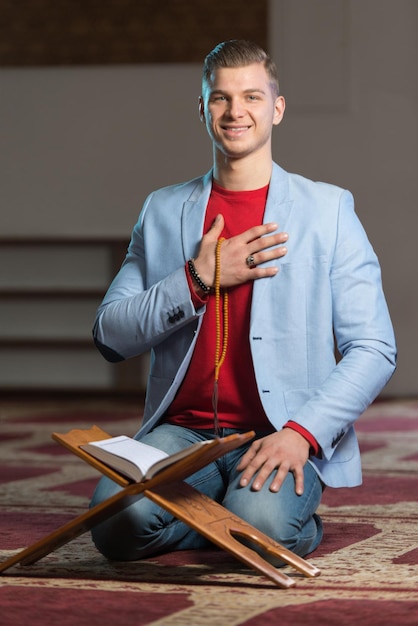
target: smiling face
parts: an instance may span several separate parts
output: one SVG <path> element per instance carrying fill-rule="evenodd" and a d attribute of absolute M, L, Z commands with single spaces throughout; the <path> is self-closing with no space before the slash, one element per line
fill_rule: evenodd
<path fill-rule="evenodd" d="M 254 63 L 240 67 L 224 67 L 214 70 L 210 76 L 210 80 L 203 83 L 203 93 L 199 102 L 199 111 L 201 119 L 205 123 L 215 151 L 215 159 L 241 159 L 255 155 L 265 156 L 271 160 L 271 137 L 273 125 L 278 125 L 283 117 L 285 106 L 283 97 L 277 95 L 262 63 Z"/>

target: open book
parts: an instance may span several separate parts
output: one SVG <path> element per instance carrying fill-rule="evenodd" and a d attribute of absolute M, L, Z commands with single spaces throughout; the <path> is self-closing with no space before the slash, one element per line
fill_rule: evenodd
<path fill-rule="evenodd" d="M 197 449 L 208 444 L 210 440 L 195 443 L 180 451 L 170 455 L 154 447 L 123 435 L 81 445 L 80 448 L 128 478 L 137 482 L 150 479 L 163 469 L 188 456 Z"/>

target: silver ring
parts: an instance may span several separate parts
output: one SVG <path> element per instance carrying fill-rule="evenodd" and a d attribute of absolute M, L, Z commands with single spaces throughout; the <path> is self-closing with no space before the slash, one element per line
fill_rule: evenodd
<path fill-rule="evenodd" d="M 249 255 L 246 259 L 246 264 L 248 267 L 248 268 L 252 269 L 256 267 L 256 262 L 255 264 L 254 256 L 253 255 Z"/>

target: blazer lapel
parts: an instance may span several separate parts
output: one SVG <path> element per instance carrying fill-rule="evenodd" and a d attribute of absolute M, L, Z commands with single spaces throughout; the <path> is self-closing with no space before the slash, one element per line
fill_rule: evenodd
<path fill-rule="evenodd" d="M 269 190 L 264 217 L 264 222 L 277 222 L 279 226 L 279 231 L 285 231 L 287 222 L 292 209 L 293 203 L 290 197 L 289 184 L 289 175 L 281 167 L 273 162 L 273 167 Z"/>
<path fill-rule="evenodd" d="M 196 185 L 193 190 L 189 198 L 183 205 L 182 220 L 181 226 L 183 251 L 185 261 L 188 259 L 197 255 L 202 236 L 206 209 L 210 194 L 212 185 L 212 169 L 206 175 L 196 181 Z"/>
<path fill-rule="evenodd" d="M 289 186 L 289 178 L 287 172 L 274 162 L 273 168 L 264 216 L 264 223 L 275 222 L 279 225 L 279 231 L 286 231 L 287 226 L 293 207 L 293 201 L 290 197 Z M 254 314 L 262 305 L 266 290 L 273 288 L 275 281 L 268 279 L 263 279 L 254 281 L 251 311 L 252 319 L 254 319 Z M 274 261 L 269 261 L 269 265 L 281 266 L 281 258 Z"/>
<path fill-rule="evenodd" d="M 293 208 L 293 201 L 290 197 L 288 174 L 281 167 L 274 163 L 264 217 L 264 223 L 273 222 L 277 223 L 280 231 L 286 231 L 287 224 Z M 252 310 L 254 313 L 258 306 L 262 306 L 264 292 L 273 286 L 274 281 L 267 279 L 262 279 L 254 281 L 253 291 Z M 281 262 L 279 258 L 278 260 L 266 262 L 265 266 L 279 266 Z"/>

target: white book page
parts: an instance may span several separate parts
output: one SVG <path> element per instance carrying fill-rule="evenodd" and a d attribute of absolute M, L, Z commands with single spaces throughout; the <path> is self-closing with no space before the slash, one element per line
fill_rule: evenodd
<path fill-rule="evenodd" d="M 155 463 L 169 456 L 163 451 L 123 435 L 117 437 L 89 443 L 114 455 L 130 461 L 140 468 L 143 474 Z"/>

